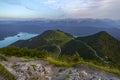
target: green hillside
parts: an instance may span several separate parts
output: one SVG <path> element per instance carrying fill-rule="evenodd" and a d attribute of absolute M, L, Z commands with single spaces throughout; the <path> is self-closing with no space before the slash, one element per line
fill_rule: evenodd
<path fill-rule="evenodd" d="M 106 60 L 116 63 L 118 63 L 119 60 L 120 62 L 120 41 L 119 41 L 107 33 L 108 32 L 103 31 L 101 32 L 100 32 L 96 34 L 90 36 L 84 37 L 80 37 L 76 39 L 79 40 L 80 40 L 84 42 L 88 45 L 92 47 L 96 52 L 98 55 L 99 56 Z"/>
<path fill-rule="evenodd" d="M 94 67 L 101 69 L 105 71 L 112 72 L 118 74 L 120 74 L 120 41 L 116 39 L 104 31 L 88 36 L 75 38 L 69 34 L 66 33 L 59 30 L 49 30 L 42 33 L 42 34 L 27 40 L 18 41 L 12 44 L 15 46 L 10 46 L 3 48 L 0 49 L 0 53 L 7 56 L 14 56 L 28 58 L 41 59 L 46 60 L 58 66 L 73 66 L 79 64 L 87 64 Z M 2 55 L 1 60 L 4 60 Z M 28 47 L 27 48 L 23 48 L 24 47 Z M 23 47 L 22 48 L 18 48 L 21 47 Z M 19 47 L 16 47 L 17 46 Z"/>
<path fill-rule="evenodd" d="M 108 62 L 115 63 L 117 64 L 120 60 L 119 56 L 120 58 L 120 41 L 119 41 L 107 33 L 108 32 L 102 31 L 93 35 L 88 36 L 84 37 L 73 38 L 70 34 L 64 32 L 59 30 L 49 30 L 42 33 L 42 34 L 27 40 L 18 41 L 12 44 L 12 45 L 20 47 L 27 47 L 31 49 L 46 50 L 49 52 L 57 54 L 57 55 L 61 53 L 61 54 L 66 55 L 72 55 L 77 52 L 79 53 L 82 58 L 83 56 L 83 59 L 90 60 L 99 60 L 107 63 Z"/>
<path fill-rule="evenodd" d="M 27 47 L 31 49 L 36 49 L 43 50 L 43 49 L 47 50 L 51 52 L 58 52 L 58 47 L 60 47 L 64 45 L 65 43 L 69 41 L 73 38 L 72 35 L 69 34 L 59 30 L 49 30 L 42 33 L 42 34 L 27 40 L 21 40 L 14 43 L 12 45 L 20 47 Z"/>
<path fill-rule="evenodd" d="M 73 40 L 72 40 L 65 44 L 62 48 L 62 53 L 65 55 L 72 55 L 77 52 L 81 55 L 80 56 L 84 58 L 85 59 L 90 59 L 88 60 L 97 59 L 95 55 L 94 54 L 94 53 L 90 48 L 86 46 L 86 44 L 79 40 L 75 39 Z"/>

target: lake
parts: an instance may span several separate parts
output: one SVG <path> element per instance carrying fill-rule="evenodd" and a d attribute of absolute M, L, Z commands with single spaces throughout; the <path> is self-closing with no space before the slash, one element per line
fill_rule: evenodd
<path fill-rule="evenodd" d="M 19 34 L 12 36 L 4 38 L 4 40 L 1 40 L 0 43 L 0 48 L 5 47 L 19 40 L 25 40 L 29 39 L 38 35 L 39 34 L 34 34 L 21 32 Z"/>

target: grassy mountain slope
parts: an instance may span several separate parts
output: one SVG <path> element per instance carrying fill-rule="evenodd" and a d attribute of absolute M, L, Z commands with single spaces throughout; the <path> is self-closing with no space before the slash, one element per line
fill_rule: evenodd
<path fill-rule="evenodd" d="M 60 66 L 73 66 L 77 64 L 87 64 L 97 68 L 99 68 L 106 71 L 115 73 L 120 74 L 120 49 L 120 41 L 116 39 L 104 31 L 86 37 L 82 37 L 74 38 L 70 35 L 64 32 L 57 30 L 49 30 L 42 33 L 42 34 L 27 40 L 19 41 L 11 45 L 16 45 L 14 46 L 12 47 L 10 46 L 3 48 L 0 49 L 0 53 L 4 54 L 8 56 L 26 57 L 31 58 L 40 59 L 38 58 L 43 59 Z M 63 55 L 59 56 L 57 54 L 57 57 L 52 55 L 51 56 L 51 52 L 60 53 Z M 21 48 L 15 47 L 15 46 L 33 48 L 30 50 L 26 48 Z M 104 63 L 104 61 L 108 61 L 111 63 Z M 50 51 L 50 52 L 49 52 L 45 51 L 43 49 Z M 44 51 L 41 51 L 40 50 L 43 50 Z M 103 61 L 100 60 L 104 59 L 103 60 Z M 35 50 L 36 49 L 37 49 L 39 50 Z"/>
<path fill-rule="evenodd" d="M 73 38 L 72 35 L 69 34 L 61 31 L 59 30 L 49 30 L 42 33 L 42 34 L 27 40 L 21 40 L 14 43 L 11 45 L 22 47 L 27 47 L 33 49 L 41 49 L 39 50 L 45 49 L 52 52 L 57 51 L 58 51 L 58 45 L 60 47 Z"/>
<path fill-rule="evenodd" d="M 85 37 L 79 37 L 74 39 L 71 35 L 66 33 L 59 30 L 49 30 L 42 33 L 42 34 L 27 40 L 18 41 L 12 44 L 13 45 L 21 47 L 27 47 L 33 49 L 46 50 L 50 52 L 56 53 L 60 53 L 68 55 L 71 55 L 77 52 L 81 55 L 80 56 L 84 58 L 85 59 L 92 59 L 97 60 L 95 59 L 100 59 L 104 61 L 109 61 L 115 63 L 120 60 L 119 58 L 120 56 L 120 41 L 119 41 L 107 33 L 108 32 L 102 31 L 93 35 L 92 35 Z"/>
<path fill-rule="evenodd" d="M 119 61 L 120 61 L 120 57 L 119 59 L 120 55 L 120 41 L 119 41 L 107 33 L 108 32 L 103 31 L 101 32 L 100 32 L 96 34 L 90 36 L 84 37 L 80 37 L 76 39 L 79 40 L 80 40 L 91 46 L 96 52 L 99 56 L 105 59 L 109 59 L 108 60 L 113 62 L 116 63 Z"/>
<path fill-rule="evenodd" d="M 81 41 L 76 39 L 72 40 L 65 44 L 62 48 L 62 53 L 66 55 L 72 55 L 77 52 L 81 55 L 80 56 L 84 58 L 85 59 L 96 59 L 96 55 L 95 57 L 94 52 Z"/>

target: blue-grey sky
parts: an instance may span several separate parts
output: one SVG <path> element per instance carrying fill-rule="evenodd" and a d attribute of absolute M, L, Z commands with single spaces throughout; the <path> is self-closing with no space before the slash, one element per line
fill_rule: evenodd
<path fill-rule="evenodd" d="M 116 19 L 120 19 L 120 0 L 0 0 L 0 19 L 26 19 L 30 18 L 31 19 L 37 18 L 54 19 L 72 18 L 107 18 Z"/>

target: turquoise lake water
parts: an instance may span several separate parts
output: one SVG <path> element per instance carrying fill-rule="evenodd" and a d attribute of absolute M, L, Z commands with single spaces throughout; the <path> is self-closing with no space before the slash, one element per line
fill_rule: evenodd
<path fill-rule="evenodd" d="M 19 40 L 25 40 L 29 39 L 38 35 L 39 34 L 33 34 L 21 32 L 20 33 L 14 36 L 12 36 L 4 38 L 4 40 L 1 40 L 0 43 L 0 48 L 7 46 Z"/>

